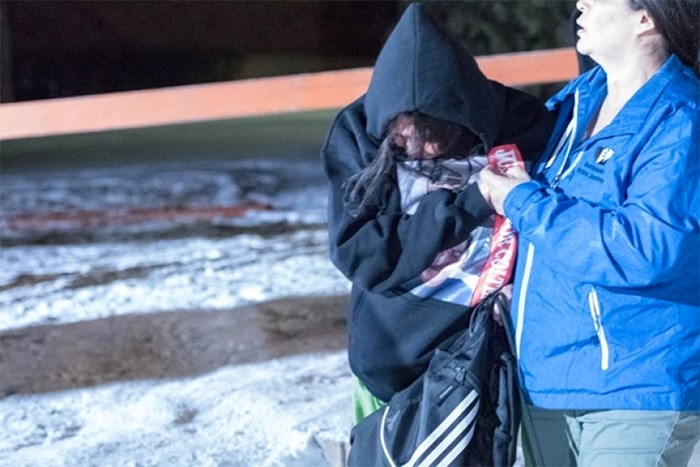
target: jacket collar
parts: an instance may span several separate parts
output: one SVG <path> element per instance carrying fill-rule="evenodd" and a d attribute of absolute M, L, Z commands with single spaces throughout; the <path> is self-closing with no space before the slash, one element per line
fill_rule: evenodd
<path fill-rule="evenodd" d="M 590 139 L 593 140 L 607 137 L 613 134 L 617 135 L 636 132 L 655 107 L 655 103 L 659 100 L 661 96 L 674 77 L 682 73 L 684 66 L 676 55 L 671 55 L 655 74 L 641 87 L 623 107 L 610 125 Z M 600 106 L 607 92 L 606 74 L 598 67 L 590 73 L 589 79 L 583 79 L 579 87 L 579 98 L 578 121 L 582 123 L 577 130 L 577 140 L 580 141 L 586 126 Z"/>

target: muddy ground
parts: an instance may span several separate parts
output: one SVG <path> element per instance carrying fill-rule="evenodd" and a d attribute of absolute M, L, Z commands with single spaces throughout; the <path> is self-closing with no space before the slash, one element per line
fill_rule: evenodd
<path fill-rule="evenodd" d="M 193 310 L 118 316 L 61 325 L 42 325 L 0 333 L 0 396 L 41 393 L 89 387 L 112 382 L 148 379 L 169 379 L 202 374 L 229 365 L 259 362 L 283 356 L 343 349 L 346 345 L 345 326 L 345 296 L 325 297 L 293 297 L 256 304 L 232 310 Z"/>

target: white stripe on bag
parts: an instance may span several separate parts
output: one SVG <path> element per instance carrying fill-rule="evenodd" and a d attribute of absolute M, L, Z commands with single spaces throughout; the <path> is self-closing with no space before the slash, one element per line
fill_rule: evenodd
<path fill-rule="evenodd" d="M 473 435 L 475 426 L 474 422 L 479 406 L 478 402 L 469 413 L 450 433 L 417 467 L 428 467 L 432 465 L 435 460 L 445 452 L 458 436 L 462 435 L 465 430 L 470 429 L 463 438 L 448 454 L 438 465 L 438 467 L 447 465 L 466 448 Z"/>
<path fill-rule="evenodd" d="M 436 442 L 455 421 L 460 416 L 465 412 L 472 403 L 478 396 L 475 390 L 472 390 L 462 402 L 453 409 L 453 410 L 439 426 L 419 445 L 414 453 L 405 465 L 410 467 L 414 465 L 421 456 L 430 449 L 432 445 Z M 475 414 L 473 409 L 466 418 L 471 417 L 473 419 Z M 470 419 L 466 421 L 469 423 Z"/>
<path fill-rule="evenodd" d="M 472 438 L 475 430 L 476 424 L 472 422 L 471 428 L 465 437 L 454 447 L 437 467 L 444 467 L 449 465 L 461 452 L 465 450 Z"/>
<path fill-rule="evenodd" d="M 390 405 L 389 407 L 388 403 L 384 409 L 384 413 L 382 417 L 380 428 L 380 441 L 384 454 L 385 458 L 391 467 L 397 467 L 393 460 L 388 448 L 386 444 L 385 435 L 385 429 L 386 419 L 389 411 Z"/>

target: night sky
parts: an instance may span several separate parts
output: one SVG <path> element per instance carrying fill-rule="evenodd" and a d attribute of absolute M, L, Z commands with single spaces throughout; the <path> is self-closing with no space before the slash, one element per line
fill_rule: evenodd
<path fill-rule="evenodd" d="M 100 93 L 356 67 L 371 66 L 384 41 L 407 3 L 398 1 L 171 1 L 4 1 L 0 2 L 1 32 L 2 101 L 7 102 Z"/>

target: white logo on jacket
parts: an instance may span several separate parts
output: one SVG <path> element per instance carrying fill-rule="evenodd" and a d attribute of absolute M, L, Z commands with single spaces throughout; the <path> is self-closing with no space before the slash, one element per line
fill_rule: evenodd
<path fill-rule="evenodd" d="M 605 147 L 607 148 L 599 148 L 597 152 L 597 156 L 595 162 L 598 164 L 603 164 L 609 160 L 614 154 L 615 153 L 613 149 L 609 148 Z"/>

